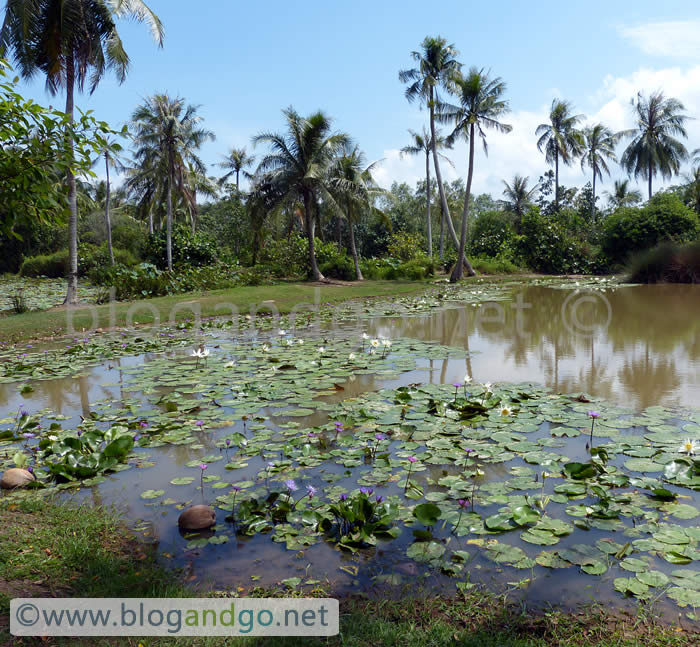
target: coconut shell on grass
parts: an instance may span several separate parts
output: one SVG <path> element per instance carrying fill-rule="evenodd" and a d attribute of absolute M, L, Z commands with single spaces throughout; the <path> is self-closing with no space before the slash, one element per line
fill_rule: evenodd
<path fill-rule="evenodd" d="M 212 507 L 205 505 L 195 505 L 188 508 L 181 513 L 178 520 L 178 525 L 181 529 L 190 531 L 203 530 L 211 527 L 216 524 L 216 513 Z"/>
<path fill-rule="evenodd" d="M 20 468 L 10 468 L 3 473 L 0 482 L 0 487 L 3 489 L 12 490 L 24 487 L 29 483 L 36 480 L 33 474 L 27 470 Z"/>

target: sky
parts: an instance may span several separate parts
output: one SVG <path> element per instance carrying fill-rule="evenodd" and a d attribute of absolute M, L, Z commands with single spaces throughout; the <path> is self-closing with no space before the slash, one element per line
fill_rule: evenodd
<path fill-rule="evenodd" d="M 400 149 L 410 142 L 408 128 L 419 131 L 427 124 L 427 111 L 406 101 L 397 71 L 414 66 L 410 55 L 427 35 L 441 35 L 456 46 L 463 66 L 485 68 L 506 82 L 510 113 L 502 120 L 514 127 L 509 134 L 488 133 L 489 155 L 477 148 L 473 191 L 500 197 L 504 181 L 519 173 L 533 182 L 549 168 L 536 146 L 535 128 L 546 121 L 554 97 L 572 101 L 576 112 L 586 115 L 585 125 L 601 122 L 615 131 L 634 127 L 630 100 L 640 91 L 646 94 L 659 90 L 682 101 L 689 116 L 687 149 L 700 148 L 700 5 L 696 2 L 634 0 L 568 2 L 507 0 L 497 3 L 444 0 L 440 3 L 397 0 L 326 0 L 243 2 L 232 0 L 149 0 L 149 5 L 163 21 L 166 35 L 163 49 L 156 47 L 145 24 L 119 22 L 119 30 L 132 64 L 126 81 L 121 85 L 108 72 L 93 95 L 76 96 L 76 105 L 118 128 L 127 121 L 135 107 L 151 94 L 167 92 L 198 106 L 204 125 L 216 134 L 216 142 L 207 143 L 200 154 L 214 176 L 223 173 L 216 165 L 232 146 L 252 148 L 251 137 L 263 131 L 284 131 L 281 109 L 292 106 L 303 115 L 321 109 L 333 118 L 335 128 L 351 134 L 371 161 L 382 160 L 375 175 L 387 189 L 394 180 L 413 184 L 424 177 L 424 158 L 400 156 Z M 65 98 L 46 94 L 42 77 L 20 83 L 22 93 L 43 104 L 63 107 Z M 449 154 L 456 168 L 445 167 L 442 174 L 450 180 L 467 175 L 467 147 L 459 143 Z M 561 184 L 581 187 L 588 178 L 577 164 L 560 169 Z M 601 189 L 611 188 L 612 181 L 627 176 L 614 164 Z M 265 151 L 259 147 L 252 152 L 260 157 Z"/>

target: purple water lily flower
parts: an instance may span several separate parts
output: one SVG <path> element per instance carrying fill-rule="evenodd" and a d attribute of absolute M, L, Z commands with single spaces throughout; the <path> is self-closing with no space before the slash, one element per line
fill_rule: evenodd
<path fill-rule="evenodd" d="M 141 436 L 140 434 L 136 434 L 134 437 L 134 442 L 138 442 L 140 440 Z"/>
<path fill-rule="evenodd" d="M 342 501 L 346 501 L 348 499 L 348 495 L 345 493 L 344 493 L 339 496 L 339 499 L 342 503 Z"/>
<path fill-rule="evenodd" d="M 313 486 L 308 484 L 307 488 L 307 492 L 309 499 L 311 499 L 316 495 L 317 491 L 317 489 Z"/>
<path fill-rule="evenodd" d="M 458 502 L 458 504 L 460 508 L 464 508 L 469 504 L 469 500 L 467 499 L 459 499 Z"/>
<path fill-rule="evenodd" d="M 383 502 L 384 501 L 384 497 L 380 495 L 377 495 L 376 498 L 376 503 L 379 504 Z"/>
<path fill-rule="evenodd" d="M 417 462 L 418 459 L 414 456 L 411 456 L 406 459 L 411 463 L 413 463 Z"/>
<path fill-rule="evenodd" d="M 600 413 L 596 411 L 588 411 L 587 414 L 590 417 L 594 419 L 600 417 Z"/>
<path fill-rule="evenodd" d="M 138 423 L 141 428 L 145 428 L 149 426 L 149 423 L 145 421 L 142 421 Z"/>
<path fill-rule="evenodd" d="M 290 479 L 285 482 L 285 487 L 291 492 L 297 491 L 298 487 L 293 479 Z"/>
<path fill-rule="evenodd" d="M 376 440 L 381 441 L 386 440 L 387 438 L 387 436 L 385 434 L 381 433 L 377 433 L 375 436 Z"/>
<path fill-rule="evenodd" d="M 242 488 L 240 486 L 234 485 L 233 484 L 232 489 L 236 492 L 242 491 L 241 490 Z"/>
<path fill-rule="evenodd" d="M 203 426 L 204 426 L 204 421 L 200 420 L 197 420 L 195 423 L 195 425 L 200 427 Z"/>
<path fill-rule="evenodd" d="M 202 470 L 206 470 L 208 467 L 208 465 L 204 463 L 200 464 L 200 469 Z"/>

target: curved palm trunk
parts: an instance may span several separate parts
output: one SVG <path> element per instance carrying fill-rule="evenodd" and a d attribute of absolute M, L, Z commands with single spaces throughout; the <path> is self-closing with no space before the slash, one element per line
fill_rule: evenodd
<path fill-rule="evenodd" d="M 651 166 L 650 166 L 648 174 L 648 199 L 650 200 L 652 197 L 652 170 Z"/>
<path fill-rule="evenodd" d="M 595 217 L 595 211 L 596 189 L 596 168 L 594 164 L 593 169 L 592 192 L 591 218 L 590 219 L 593 224 Z"/>
<path fill-rule="evenodd" d="M 469 275 L 473 276 L 475 273 L 465 256 L 466 237 L 468 224 L 469 207 L 473 174 L 474 158 L 474 147 L 475 127 L 473 123 L 470 125 L 469 146 L 469 161 L 467 181 L 461 227 L 458 259 L 452 271 L 450 278 L 450 282 L 455 282 L 462 278 L 465 265 L 468 266 Z"/>
<path fill-rule="evenodd" d="M 427 232 L 428 256 L 432 259 L 433 255 L 432 236 L 431 209 L 430 173 L 430 167 L 429 152 L 426 150 L 426 216 Z"/>
<path fill-rule="evenodd" d="M 167 263 L 168 271 L 172 271 L 173 267 L 172 260 L 172 189 L 174 172 L 172 162 L 172 154 L 170 154 L 169 173 L 167 196 L 166 234 L 166 245 Z"/>
<path fill-rule="evenodd" d="M 238 194 L 240 192 L 239 187 L 239 175 L 240 169 L 239 169 L 237 170 L 236 171 L 236 190 Z"/>
<path fill-rule="evenodd" d="M 110 188 L 109 165 L 109 152 L 105 150 L 106 181 L 105 213 L 106 233 L 111 266 L 115 264 L 112 242 L 112 237 L 110 213 Z"/>
<path fill-rule="evenodd" d="M 440 260 L 444 260 L 444 240 L 445 218 L 444 213 L 441 209 L 440 230 L 440 235 L 439 252 Z"/>
<path fill-rule="evenodd" d="M 315 281 L 323 281 L 325 278 L 321 273 L 318 267 L 315 255 L 315 243 L 314 239 L 315 231 L 315 215 L 312 210 L 313 196 L 309 193 L 305 193 L 303 199 L 304 199 L 305 219 L 306 230 L 308 241 L 309 260 L 311 269 L 311 278 Z"/>
<path fill-rule="evenodd" d="M 76 181 L 72 170 L 68 169 L 67 173 L 69 216 L 69 266 L 67 292 L 64 304 L 71 305 L 78 302 L 78 282 L 77 227 L 77 212 Z M 66 111 L 69 127 L 73 125 L 74 103 L 74 60 L 71 52 L 66 59 Z M 72 161 L 73 155 L 73 141 L 72 134 L 68 132 L 68 152 Z"/>
<path fill-rule="evenodd" d="M 559 193 L 558 189 L 559 185 L 558 178 L 559 164 L 558 147 L 555 151 L 555 207 L 557 211 L 559 207 Z"/>
<path fill-rule="evenodd" d="M 349 232 L 351 251 L 354 263 L 356 274 L 356 279 L 360 281 L 364 280 L 360 267 L 359 262 L 358 254 L 357 252 L 354 234 L 354 229 L 352 220 L 348 217 Z"/>

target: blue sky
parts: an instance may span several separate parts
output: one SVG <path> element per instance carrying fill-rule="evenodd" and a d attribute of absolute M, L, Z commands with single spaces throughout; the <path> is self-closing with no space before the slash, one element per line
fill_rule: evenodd
<path fill-rule="evenodd" d="M 76 105 L 119 127 L 146 95 L 166 91 L 201 106 L 200 113 L 218 139 L 204 148 L 203 157 L 211 166 L 232 146 L 250 146 L 250 137 L 260 131 L 282 129 L 281 109 L 292 104 L 302 114 L 321 108 L 334 118 L 336 127 L 352 134 L 371 160 L 385 158 L 377 176 L 385 186 L 395 179 L 413 182 L 422 176 L 422 160 L 401 159 L 397 151 L 408 142 L 407 128 L 421 129 L 427 113 L 405 101 L 397 70 L 412 66 L 410 54 L 427 34 L 443 36 L 458 47 L 463 64 L 489 68 L 506 81 L 512 113 L 507 120 L 515 127 L 510 135 L 489 135 L 489 159 L 478 157 L 473 190 L 500 194 L 501 181 L 518 172 L 536 179 L 547 167 L 535 144 L 534 127 L 545 120 L 553 97 L 567 98 L 592 121 L 602 121 L 615 129 L 632 126 L 629 100 L 636 92 L 660 89 L 683 100 L 690 115 L 700 116 L 700 7 L 691 1 L 658 3 L 649 1 L 527 2 L 478 3 L 464 0 L 432 4 L 410 0 L 337 2 L 327 1 L 241 3 L 228 0 L 151 0 L 150 5 L 163 20 L 166 32 L 165 48 L 158 50 L 144 25 L 122 22 L 119 32 L 133 63 L 127 81 L 120 86 L 112 75 L 105 77 L 93 96 L 78 96 Z M 22 84 L 24 93 L 45 104 L 63 106 L 63 98 L 46 95 L 41 77 Z M 466 150 L 460 146 L 451 153 L 457 170 L 447 172 L 451 178 L 466 173 Z M 584 179 L 578 167 L 562 171 L 563 183 L 583 185 Z M 690 124 L 689 150 L 700 146 L 700 121 Z"/>

